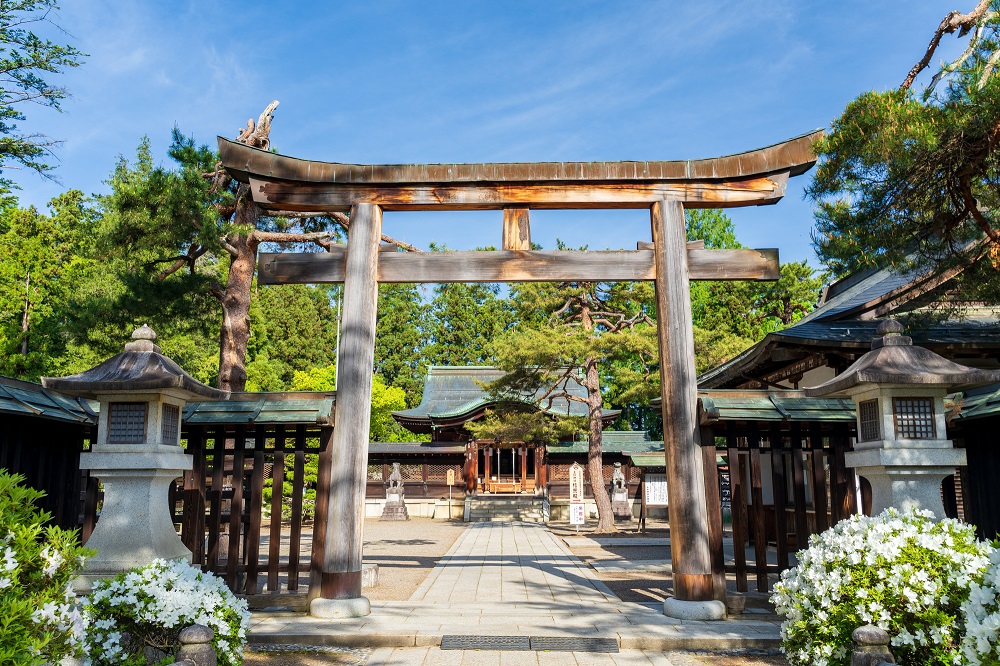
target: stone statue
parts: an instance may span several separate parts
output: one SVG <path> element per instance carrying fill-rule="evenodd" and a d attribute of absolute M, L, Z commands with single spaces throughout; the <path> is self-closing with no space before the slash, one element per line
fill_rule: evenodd
<path fill-rule="evenodd" d="M 612 503 L 612 511 L 616 520 L 622 520 L 631 521 L 632 517 L 632 509 L 629 502 L 627 482 L 620 462 L 615 462 L 612 477 L 612 491 L 611 495 Z"/>
<path fill-rule="evenodd" d="M 625 477 L 622 471 L 622 466 L 620 462 L 616 462 L 614 465 L 614 469 L 612 477 L 612 490 L 613 494 L 626 493 L 627 495 L 627 490 Z"/>
<path fill-rule="evenodd" d="M 393 470 L 388 480 L 388 484 L 386 490 L 386 500 L 380 520 L 387 521 L 403 521 L 408 520 L 408 512 L 404 500 L 404 487 L 400 467 L 400 463 L 393 463 Z"/>
<path fill-rule="evenodd" d="M 404 490 L 399 463 L 393 463 L 393 470 L 389 477 L 388 483 L 387 496 L 394 495 L 398 495 L 400 499 L 404 496 Z"/>

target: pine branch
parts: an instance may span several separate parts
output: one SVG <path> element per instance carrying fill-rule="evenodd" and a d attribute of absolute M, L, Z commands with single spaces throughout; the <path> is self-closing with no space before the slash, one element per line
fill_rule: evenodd
<path fill-rule="evenodd" d="M 922 59 L 914 65 L 900 86 L 900 90 L 908 90 L 919 73 L 928 66 L 944 35 L 950 34 L 961 28 L 963 34 L 974 28 L 980 19 L 984 16 L 990 5 L 991 0 L 980 0 L 976 8 L 967 14 L 962 14 L 957 11 L 953 11 L 946 15 L 935 32 Z"/>

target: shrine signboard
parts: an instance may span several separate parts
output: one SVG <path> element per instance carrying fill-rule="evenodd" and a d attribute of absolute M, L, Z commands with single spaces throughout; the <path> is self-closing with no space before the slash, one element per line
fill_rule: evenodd
<path fill-rule="evenodd" d="M 668 506 L 667 480 L 667 474 L 650 474 L 648 473 L 643 475 L 644 499 L 646 507 L 664 507 Z"/>
<path fill-rule="evenodd" d="M 569 471 L 569 480 L 570 502 L 584 502 L 584 480 L 583 467 L 578 463 L 574 462 Z"/>

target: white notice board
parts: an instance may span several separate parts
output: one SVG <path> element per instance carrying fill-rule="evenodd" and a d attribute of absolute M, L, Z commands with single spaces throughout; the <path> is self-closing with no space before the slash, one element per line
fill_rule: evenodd
<path fill-rule="evenodd" d="M 646 506 L 668 506 L 667 481 L 666 474 L 653 474 L 647 473 L 643 475 L 644 497 Z"/>
<path fill-rule="evenodd" d="M 570 525 L 581 525 L 585 524 L 585 505 L 581 502 L 572 502 L 570 505 Z"/>

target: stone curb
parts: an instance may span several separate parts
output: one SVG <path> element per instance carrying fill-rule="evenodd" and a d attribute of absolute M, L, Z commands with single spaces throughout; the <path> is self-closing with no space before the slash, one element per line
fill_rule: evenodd
<path fill-rule="evenodd" d="M 249 639 L 250 646 L 259 645 L 291 644 L 317 646 L 354 648 L 367 647 L 375 648 L 386 647 L 400 648 L 409 647 L 439 647 L 444 634 L 415 632 L 359 634 L 355 633 L 331 634 L 297 633 L 292 630 L 272 634 L 262 634 L 251 632 Z M 781 642 L 779 637 L 709 635 L 692 636 L 618 636 L 619 649 L 654 650 L 658 651 L 677 650 L 706 650 L 711 651 L 731 649 L 779 649 Z"/>

